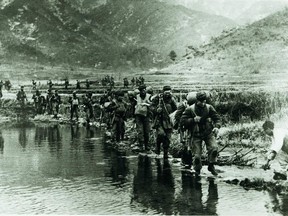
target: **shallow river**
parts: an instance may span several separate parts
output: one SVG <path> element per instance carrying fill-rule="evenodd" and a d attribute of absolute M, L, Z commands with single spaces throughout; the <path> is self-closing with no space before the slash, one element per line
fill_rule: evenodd
<path fill-rule="evenodd" d="M 55 126 L 40 125 L 31 127 L 23 126 L 2 129 L 2 136 L 4 140 L 4 147 L 0 156 L 0 214 L 128 214 L 177 214 L 233 215 L 288 215 L 288 202 L 287 197 L 282 197 L 266 191 L 244 190 L 241 186 L 230 185 L 218 179 L 209 179 L 204 171 L 208 167 L 203 167 L 203 176 L 199 180 L 187 173 L 181 173 L 179 165 L 168 162 L 164 163 L 162 159 L 151 158 L 146 156 L 128 155 L 115 151 L 103 142 L 103 131 L 93 128 L 88 129 L 81 127 L 62 125 Z M 225 166 L 220 168 L 225 171 Z"/>

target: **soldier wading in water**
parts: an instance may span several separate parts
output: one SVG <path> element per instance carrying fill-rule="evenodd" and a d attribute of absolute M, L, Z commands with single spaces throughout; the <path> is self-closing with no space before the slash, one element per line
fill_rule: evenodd
<path fill-rule="evenodd" d="M 220 127 L 220 118 L 218 114 L 212 105 L 206 103 L 207 96 L 205 92 L 198 92 L 196 95 L 197 102 L 186 109 L 182 115 L 181 122 L 184 127 L 189 130 L 190 142 L 190 148 L 192 149 L 193 161 L 193 165 L 194 169 L 199 176 L 202 166 L 201 158 L 202 152 L 202 141 L 205 142 L 208 154 L 208 170 L 214 175 L 218 175 L 215 169 L 214 165 L 216 161 L 218 153 L 218 147 L 216 141 L 215 134 L 217 134 Z"/>

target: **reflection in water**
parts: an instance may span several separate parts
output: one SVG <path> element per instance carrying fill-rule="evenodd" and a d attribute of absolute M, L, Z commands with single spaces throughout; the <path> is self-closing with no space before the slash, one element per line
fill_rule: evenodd
<path fill-rule="evenodd" d="M 45 141 L 47 137 L 47 127 L 40 126 L 36 126 L 35 131 L 35 136 L 34 141 L 35 139 L 35 145 L 39 147 L 41 147 L 43 143 L 44 139 Z"/>
<path fill-rule="evenodd" d="M 134 201 L 140 203 L 147 208 L 155 209 L 159 213 L 161 213 L 169 215 L 173 214 L 173 210 L 174 194 L 175 190 L 174 185 L 174 180 L 169 162 L 170 161 L 165 161 L 162 166 L 159 159 L 156 160 L 157 172 L 156 176 L 153 175 L 151 163 L 151 158 L 144 156 L 140 155 L 138 159 L 138 169 L 133 182 L 133 195 L 132 202 Z"/>
<path fill-rule="evenodd" d="M 27 145 L 27 140 L 26 127 L 23 126 L 19 128 L 19 139 L 18 137 L 19 142 L 23 149 L 24 151 Z"/>
<path fill-rule="evenodd" d="M 218 191 L 217 184 L 215 184 L 214 179 L 210 179 L 209 182 L 208 193 L 208 197 L 206 203 L 206 213 L 216 215 L 217 210 L 218 198 Z"/>
<path fill-rule="evenodd" d="M 277 191 L 268 191 L 269 197 L 270 197 L 272 206 L 271 207 L 267 206 L 265 206 L 269 209 L 272 209 L 272 212 L 276 212 L 281 214 L 283 215 L 287 215 L 288 209 L 288 194 L 278 195 Z"/>
<path fill-rule="evenodd" d="M 79 139 L 80 139 L 80 135 L 81 135 L 79 130 L 79 126 L 77 125 L 72 125 L 72 123 L 70 128 L 71 130 L 71 147 L 76 148 L 78 148 L 80 144 Z"/>
<path fill-rule="evenodd" d="M 124 183 L 127 182 L 127 178 L 126 178 L 129 173 L 129 164 L 127 159 L 123 153 L 117 151 L 113 151 L 110 155 L 110 160 L 108 163 L 109 171 L 110 169 L 109 173 L 106 173 L 106 176 L 112 177 L 112 181 L 115 182 L 119 183 L 120 184 L 116 184 L 120 186 Z"/>
<path fill-rule="evenodd" d="M 214 179 L 209 179 L 208 196 L 206 202 L 203 201 L 203 197 L 201 179 L 185 172 L 182 172 L 182 190 L 179 197 L 177 197 L 177 208 L 178 214 L 185 215 L 204 215 L 202 214 L 216 215 L 217 213 L 218 195 L 218 191 L 217 186 L 214 181 Z"/>
<path fill-rule="evenodd" d="M 220 178 L 219 183 L 205 178 L 197 179 L 189 173 L 181 173 L 178 166 L 161 159 L 150 158 L 146 156 L 136 156 L 117 151 L 112 144 L 102 142 L 103 131 L 93 127 L 88 128 L 66 125 L 46 126 L 26 128 L 9 128 L 0 130 L 0 145 L 5 142 L 5 157 L 0 155 L 0 173 L 1 177 L 0 186 L 1 191 L 0 195 L 1 209 L 1 214 L 67 214 L 68 209 L 70 214 L 105 214 L 109 215 L 116 214 L 124 214 L 137 215 L 145 213 L 152 214 L 177 215 L 205 215 L 226 214 L 233 211 L 237 215 L 255 211 L 263 213 L 271 213 L 287 215 L 287 197 L 271 193 L 271 200 L 267 201 L 267 196 L 260 197 L 264 192 L 250 191 L 248 192 L 240 188 L 223 183 Z M 221 189 L 222 195 L 218 196 L 217 185 Z M 250 202 L 259 198 L 259 202 Z M 269 207 L 262 204 L 269 202 Z M 20 151 L 27 145 L 25 151 Z"/>
<path fill-rule="evenodd" d="M 4 146 L 4 139 L 2 134 L 2 130 L 0 130 L 0 153 L 3 154 Z"/>
<path fill-rule="evenodd" d="M 85 151 L 89 152 L 93 152 L 95 148 L 94 141 L 90 139 L 95 137 L 95 133 L 96 131 L 95 127 L 93 127 L 87 126 L 86 129 L 86 136 L 83 142 L 83 146 Z"/>
<path fill-rule="evenodd" d="M 56 125 L 50 126 L 46 129 L 48 130 L 47 136 L 48 134 L 47 138 L 50 151 L 52 153 L 56 152 L 58 157 L 59 156 L 60 156 L 62 148 L 62 141 L 59 129 L 59 127 L 56 123 Z"/>

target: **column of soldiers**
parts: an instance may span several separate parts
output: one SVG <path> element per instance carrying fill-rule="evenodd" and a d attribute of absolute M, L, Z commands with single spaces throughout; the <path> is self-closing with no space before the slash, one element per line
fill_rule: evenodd
<path fill-rule="evenodd" d="M 58 118 L 59 110 L 61 102 L 62 104 L 61 97 L 56 89 L 54 93 L 53 90 L 49 88 L 47 91 L 47 93 L 46 97 L 42 95 L 41 95 L 40 91 L 37 89 L 35 93 L 32 97 L 34 103 L 35 109 L 36 114 L 45 114 L 43 113 L 47 112 L 47 114 L 52 115 L 55 117 L 53 118 Z"/>
<path fill-rule="evenodd" d="M 205 92 L 199 92 L 192 95 L 187 94 L 182 103 L 178 104 L 178 108 L 170 86 L 164 86 L 162 90 L 159 94 L 154 95 L 150 88 L 146 88 L 145 84 L 139 85 L 137 93 L 133 95 L 128 95 L 129 103 L 123 102 L 123 92 L 117 91 L 113 94 L 109 91 L 102 99 L 102 105 L 108 104 L 105 109 L 109 120 L 107 123 L 112 130 L 112 136 L 115 141 L 120 141 L 124 138 L 125 128 L 125 122 L 127 118 L 127 112 L 130 106 L 135 106 L 133 117 L 136 125 L 138 141 L 138 152 L 151 153 L 151 144 L 150 139 L 154 131 L 156 138 L 154 150 L 158 156 L 163 150 L 163 158 L 168 160 L 171 137 L 174 129 L 180 133 L 180 141 L 183 146 L 182 164 L 189 170 L 192 166 L 198 176 L 202 168 L 202 163 L 201 159 L 202 153 L 202 141 L 206 145 L 208 160 L 208 169 L 213 175 L 217 175 L 215 164 L 218 154 L 218 148 L 216 142 L 216 136 L 220 127 L 220 118 L 213 106 L 207 103 L 208 97 Z M 170 119 L 173 112 L 175 112 L 174 121 Z"/>
<path fill-rule="evenodd" d="M 180 141 L 183 146 L 183 152 L 182 163 L 189 169 L 193 166 L 196 174 L 200 174 L 202 167 L 201 157 L 202 155 L 202 142 L 205 143 L 208 156 L 208 169 L 213 175 L 217 175 L 214 165 L 218 154 L 218 149 L 215 137 L 220 127 L 220 118 L 213 106 L 207 103 L 208 97 L 205 92 L 199 92 L 193 96 L 187 94 L 182 103 L 177 106 L 176 100 L 172 93 L 171 86 L 164 86 L 160 93 L 153 95 L 153 90 L 143 83 L 139 84 L 138 89 L 127 95 L 125 100 L 125 92 L 121 90 L 113 91 L 110 87 L 100 99 L 101 113 L 99 122 L 106 121 L 107 126 L 111 131 L 112 139 L 118 142 L 124 140 L 125 136 L 125 123 L 128 117 L 133 117 L 136 126 L 138 142 L 138 151 L 148 153 L 153 149 L 158 156 L 163 150 L 163 158 L 168 160 L 171 137 L 174 129 L 180 133 Z M 57 118 L 59 111 L 59 107 L 62 102 L 57 90 L 53 93 L 50 81 L 46 98 L 37 90 L 33 97 L 37 114 L 42 114 L 46 111 L 49 114 Z M 84 109 L 87 123 L 95 119 L 95 114 L 94 109 L 95 103 L 92 98 L 92 93 L 88 92 L 87 94 L 82 96 L 81 105 Z M 68 101 L 70 104 L 70 120 L 74 119 L 79 120 L 80 100 L 75 90 Z M 17 95 L 17 99 L 23 105 L 27 99 L 23 85 Z M 153 147 L 150 140 L 152 133 L 155 133 L 156 140 Z M 176 112 L 173 118 L 171 121 L 171 114 Z"/>
<path fill-rule="evenodd" d="M 135 116 L 138 138 L 139 150 L 149 152 L 150 150 L 149 137 L 151 137 L 150 123 L 155 131 L 156 136 L 155 153 L 159 155 L 162 149 L 164 159 L 167 159 L 171 140 L 171 135 L 174 129 L 180 133 L 180 141 L 183 146 L 182 162 L 185 167 L 190 169 L 192 165 L 197 175 L 201 173 L 202 165 L 201 157 L 202 155 L 202 141 L 206 145 L 208 160 L 208 170 L 214 175 L 218 175 L 215 169 L 215 164 L 218 154 L 218 147 L 216 143 L 216 136 L 220 127 L 220 118 L 213 106 L 207 103 L 208 95 L 204 92 L 199 92 L 192 97 L 187 93 L 185 100 L 177 106 L 176 102 L 172 94 L 170 86 L 164 86 L 162 91 L 159 95 L 150 96 L 146 91 L 146 85 L 139 85 L 139 93 L 136 97 Z M 174 121 L 171 120 L 171 115 L 175 110 Z"/>

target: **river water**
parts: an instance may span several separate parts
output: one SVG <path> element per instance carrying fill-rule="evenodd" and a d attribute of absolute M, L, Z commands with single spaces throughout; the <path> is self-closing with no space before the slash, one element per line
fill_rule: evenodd
<path fill-rule="evenodd" d="M 0 157 L 0 214 L 118 214 L 138 214 L 219 215 L 287 215 L 288 211 L 288 198 L 267 191 L 245 190 L 241 186 L 230 185 L 218 179 L 208 178 L 203 167 L 203 176 L 198 180 L 190 174 L 181 172 L 178 164 L 140 155 L 130 155 L 116 151 L 103 141 L 104 131 L 94 128 L 88 128 L 66 125 L 21 125 L 12 127 L 2 128 L 1 132 L 4 142 Z M 225 170 L 225 166 L 220 168 Z"/>

